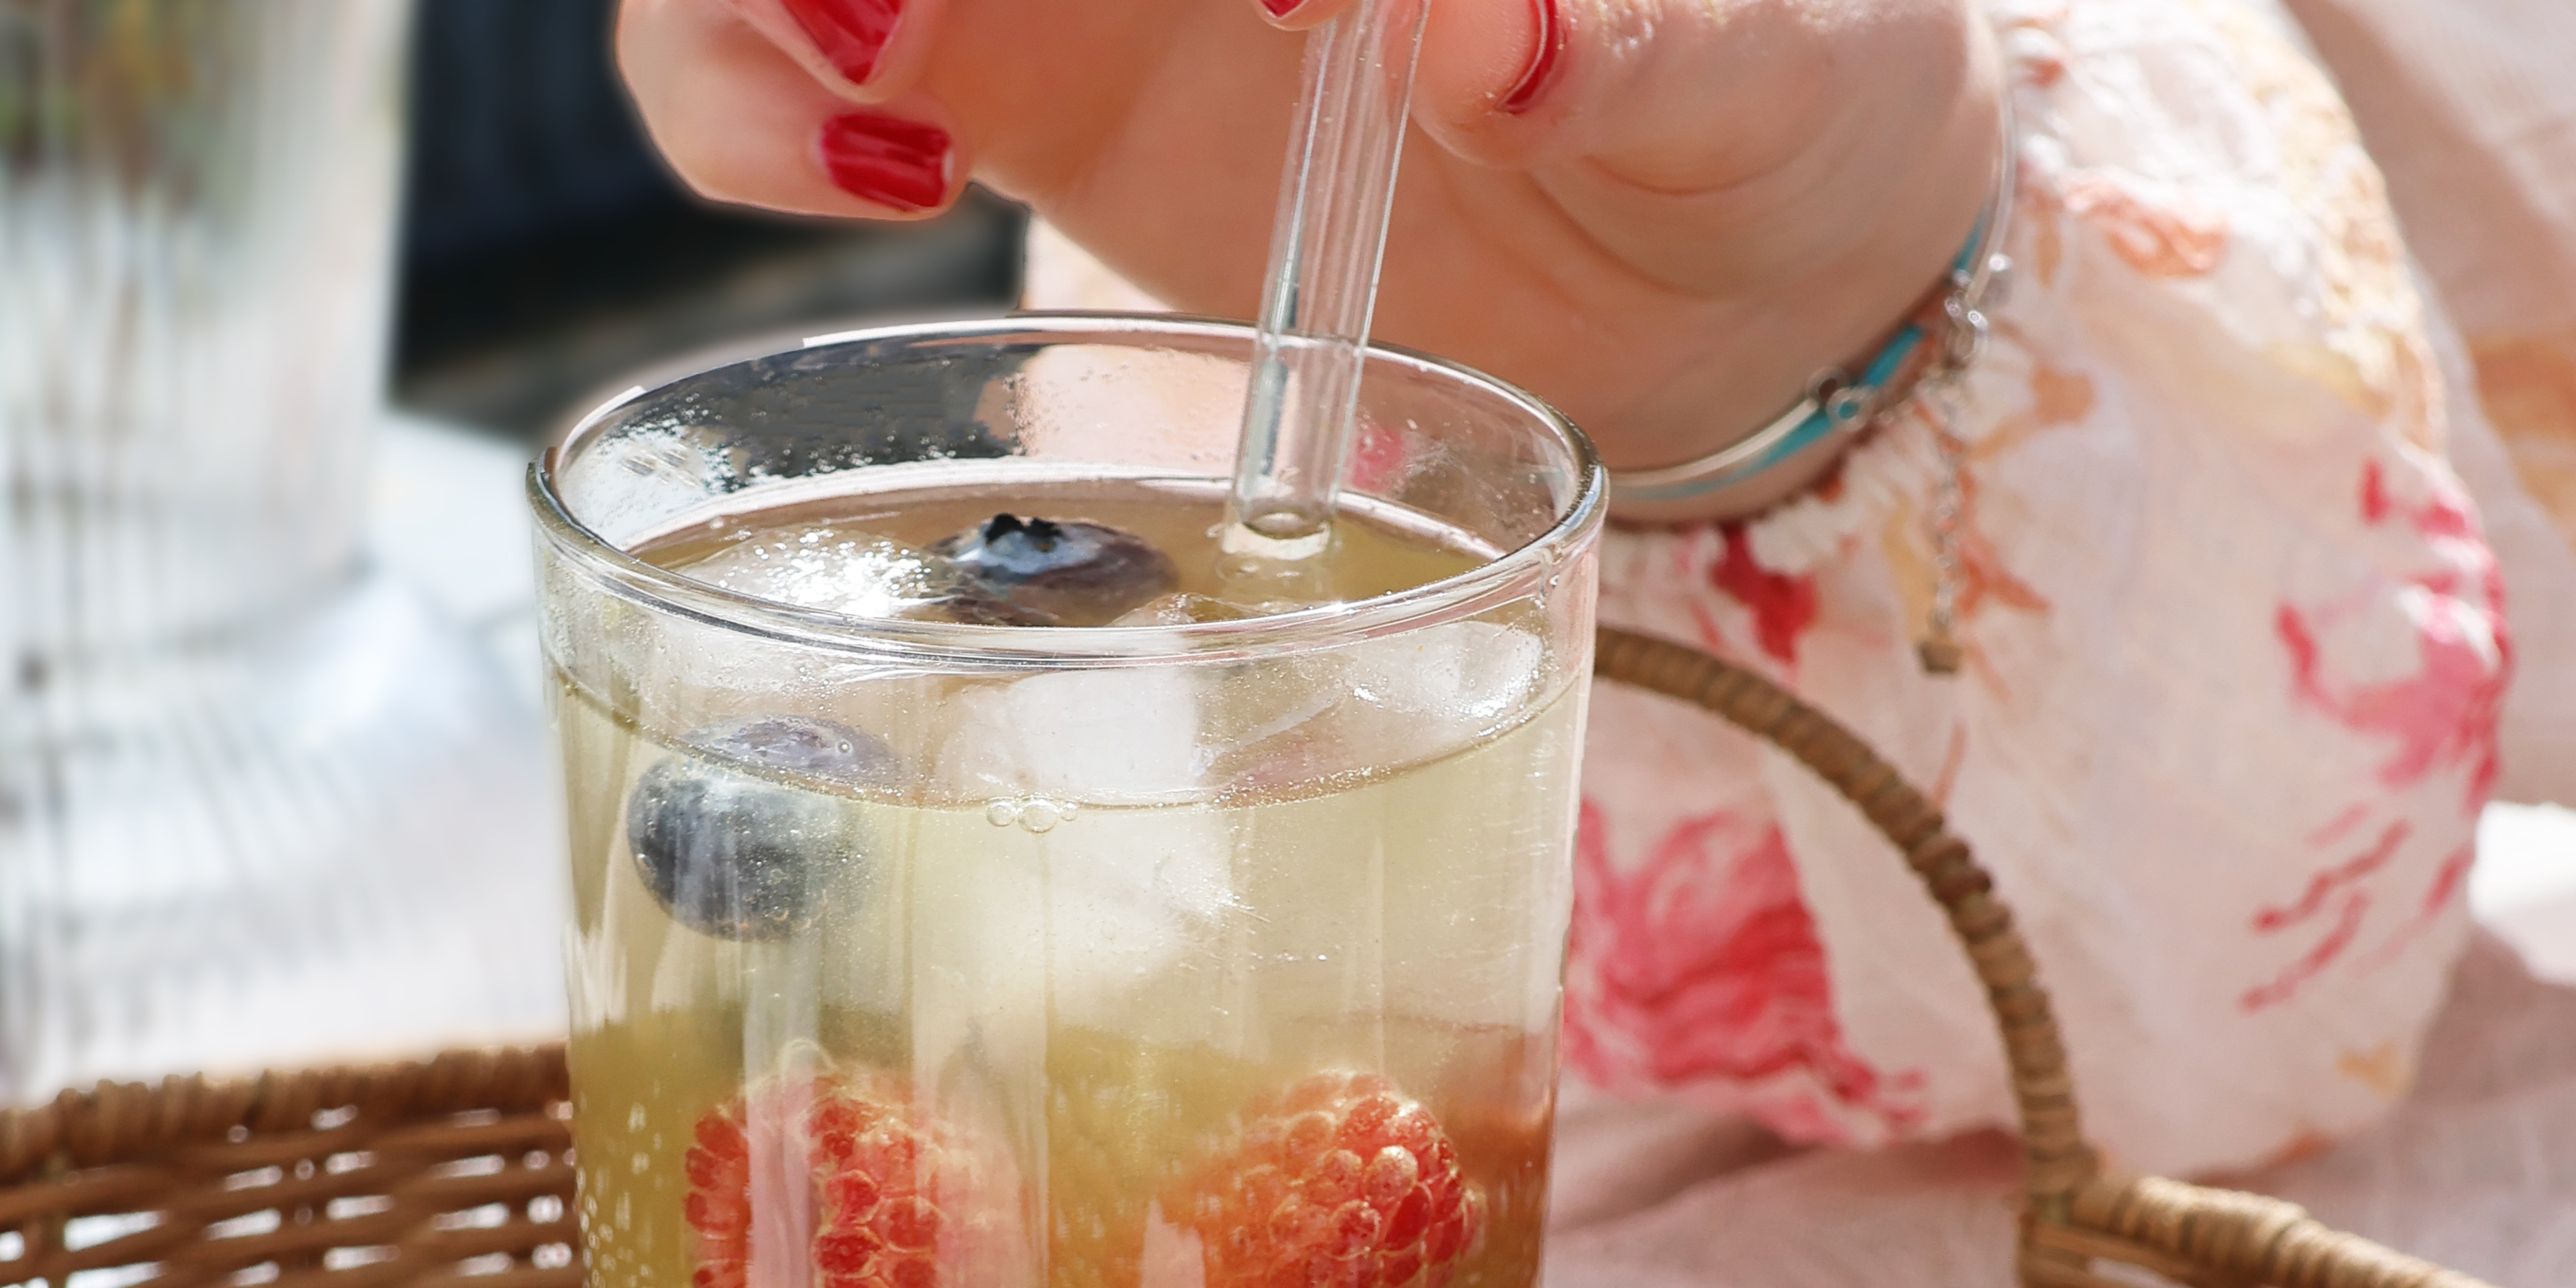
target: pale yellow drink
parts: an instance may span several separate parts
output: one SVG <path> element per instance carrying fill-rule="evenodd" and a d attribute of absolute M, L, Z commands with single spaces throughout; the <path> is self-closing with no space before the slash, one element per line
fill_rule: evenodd
<path fill-rule="evenodd" d="M 559 667 L 554 705 L 567 766 L 575 891 L 573 1064 L 585 1239 L 593 1284 L 623 1288 L 860 1288 L 864 1285 L 1526 1285 L 1536 1280 L 1582 689 L 1544 615 L 1506 605 L 1436 626 L 1280 658 L 1033 673 L 854 667 L 780 678 L 770 711 L 688 687 L 646 698 Z M 811 499 L 692 526 L 644 550 L 651 563 L 742 589 L 813 587 L 842 561 L 925 547 L 1003 510 L 1112 526 L 1170 554 L 1174 583 L 1128 621 L 1167 624 L 1254 612 L 1208 536 L 1218 516 L 1205 491 L 1095 484 Z M 1361 505 L 1319 568 L 1261 591 L 1332 603 L 1410 589 L 1475 567 L 1496 553 L 1413 513 Z M 731 901 L 668 888 L 670 834 L 714 845 L 686 809 L 770 836 L 754 856 L 778 867 Z M 655 727 L 655 712 L 697 703 L 733 713 L 698 729 Z M 742 750 L 783 728 L 805 740 L 791 765 Z M 944 610 L 896 593 L 881 608 L 920 617 Z M 672 663 L 674 673 L 723 665 L 717 655 Z M 792 558 L 802 580 L 760 580 Z"/>

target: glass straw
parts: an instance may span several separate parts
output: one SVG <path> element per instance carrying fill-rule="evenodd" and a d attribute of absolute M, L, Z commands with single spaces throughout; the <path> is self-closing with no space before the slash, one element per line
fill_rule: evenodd
<path fill-rule="evenodd" d="M 1425 0 L 1357 0 L 1343 14 L 1311 34 L 1274 232 L 1224 544 L 1229 553 L 1287 562 L 1309 557 L 1325 549 L 1340 476 L 1354 433 L 1358 389 L 1427 5 Z"/>

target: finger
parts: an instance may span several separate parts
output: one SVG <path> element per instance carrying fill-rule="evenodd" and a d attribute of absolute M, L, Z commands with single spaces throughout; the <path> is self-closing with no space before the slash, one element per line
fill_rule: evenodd
<path fill-rule="evenodd" d="M 726 4 L 821 83 L 854 102 L 873 103 L 896 97 L 911 87 L 927 57 L 943 0 L 725 0 Z"/>
<path fill-rule="evenodd" d="M 1247 316 L 1257 303 L 1292 106 L 1298 93 L 1301 39 L 1267 27 L 1248 0 L 950 0 L 924 86 L 953 111 L 974 148 L 978 180 L 1033 206 L 1139 286 L 1197 309 Z"/>
<path fill-rule="evenodd" d="M 938 212 L 955 199 L 967 172 L 967 160 L 950 116 L 939 102 L 917 92 L 874 107 L 858 107 L 804 73 L 799 64 L 720 0 L 626 0 L 617 30 L 618 57 L 650 135 L 684 180 L 709 198 L 804 214 L 877 218 L 917 218 Z"/>
<path fill-rule="evenodd" d="M 1308 30 L 1333 20 L 1350 8 L 1355 0 L 1251 0 L 1264 17 L 1274 25 L 1287 30 Z"/>
<path fill-rule="evenodd" d="M 1903 141 L 1909 130 L 1887 127 L 1890 104 L 1949 104 L 1969 72 L 1971 9 L 1959 0 L 1886 0 L 1858 6 L 1814 0 L 1439 0 L 1426 38 L 1416 107 L 1444 144 L 1475 160 L 1524 167 L 1579 158 L 1610 165 L 1622 179 L 1663 191 L 1703 191 L 1777 168 L 1800 156 L 1839 117 L 1874 116 L 1872 133 Z"/>
<path fill-rule="evenodd" d="M 1569 117 L 1567 96 L 1559 91 L 1569 63 L 1568 48 L 1574 32 L 1563 0 L 1438 0 L 1431 8 L 1417 72 L 1415 118 L 1449 150 L 1485 164 L 1516 167 L 1528 164 L 1547 144 L 1558 142 L 1549 129 Z"/>
<path fill-rule="evenodd" d="M 1668 191 L 1702 189 L 1776 164 L 1801 150 L 1807 131 L 1797 128 L 1831 105 L 1841 72 L 1879 62 L 1860 41 L 1886 41 L 1897 24 L 1883 15 L 1891 9 L 1956 7 L 1948 0 L 1908 0 L 1866 7 L 1869 18 L 1837 22 L 1834 7 L 1801 0 L 1448 0 L 1434 5 L 1422 61 L 1416 108 L 1443 143 L 1471 159 L 1518 168 L 1579 158 L 1614 162 L 1631 181 Z"/>

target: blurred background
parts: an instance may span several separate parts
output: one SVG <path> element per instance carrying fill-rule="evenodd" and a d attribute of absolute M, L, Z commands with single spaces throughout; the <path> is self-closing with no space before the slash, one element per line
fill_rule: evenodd
<path fill-rule="evenodd" d="M 928 222 L 869 226 L 784 218 L 700 202 L 678 185 L 641 132 L 613 65 L 611 0 L 0 0 L 0 1106 L 92 1080 L 369 1057 L 563 1030 L 561 831 L 546 738 L 525 469 L 570 412 L 674 357 L 885 320 L 1006 311 L 1020 291 L 1024 216 L 980 192 Z"/>
<path fill-rule="evenodd" d="M 398 291 L 394 398 L 405 410 L 531 442 L 569 405 L 643 365 L 718 342 L 880 314 L 1005 310 L 1019 297 L 1022 214 L 979 190 L 949 214 L 920 224 L 859 225 L 790 219 L 697 200 L 677 182 L 644 137 L 616 74 L 609 38 L 616 0 L 420 0 L 411 57 L 410 148 Z"/>
<path fill-rule="evenodd" d="M 1026 215 L 980 192 L 928 222 L 869 225 L 791 219 L 698 201 L 677 183 L 642 134 L 614 69 L 608 0 L 0 0 L 0 1105 L 101 1077 L 247 1069 L 563 1031 L 561 832 L 548 760 L 525 469 L 542 441 L 637 372 L 695 351 L 903 318 L 1001 312 L 1022 297 Z M 2506 347 L 2522 300 L 2564 309 L 2576 282 L 2489 235 L 2518 206 L 2484 194 L 2449 228 L 2407 194 L 2494 193 L 2447 168 L 2512 148 L 2463 148 L 2443 137 L 2389 154 L 2401 211 L 2435 274 L 2517 287 L 2461 292 L 2463 320 L 2504 411 L 2560 407 L 2502 383 L 2514 371 L 2556 371 Z M 2469 895 L 2481 918 L 2545 973 L 2576 980 L 2576 813 L 2496 808 Z M 2364 130 L 2399 143 L 2448 119 L 2409 98 L 2419 83 L 2390 73 L 2348 80 Z M 2374 51 L 2426 42 L 2411 26 L 2353 26 L 2341 4 L 2294 0 L 2329 55 L 2365 70 Z M 2534 479 L 2576 499 L 2573 450 L 2523 461 Z M 2542 209 L 2568 165 L 2518 169 Z M 2517 140 L 2531 117 L 2508 104 L 2476 114 Z M 1040 255 L 1049 299 L 1068 257 Z M 2440 33 L 2452 16 L 2403 10 Z"/>
<path fill-rule="evenodd" d="M 452 1043 L 555 1038 L 565 1031 L 563 832 L 548 737 L 525 476 L 530 458 L 575 414 L 648 369 L 698 350 L 900 319 L 1003 312 L 1023 296 L 1026 214 L 978 191 L 939 219 L 884 226 L 801 220 L 704 203 L 684 191 L 643 136 L 616 72 L 609 38 L 618 0 L 0 0 L 0 1108 L 94 1081 L 413 1055 Z M 2529 486 L 2576 517 L 2576 257 L 2554 231 L 2576 225 L 2575 95 L 2566 91 L 2572 0 L 2283 0 L 2339 77 L 2389 181 L 2412 247 L 2454 306 L 2486 400 Z M 2528 1194 L 2546 1151 L 2518 1107 L 2576 1104 L 2500 1083 L 2335 1164 L 2345 1214 L 2410 1211 L 2373 1178 L 2432 1177 L 2426 1193 Z M 2576 811 L 2499 804 L 2486 813 L 2467 900 L 2543 979 L 2576 981 Z M 2511 1222 L 2425 1203 L 2452 1246 L 2494 1252 Z M 2534 674 L 2572 646 L 2533 635 L 2519 643 Z M 1041 297 L 1055 300 L 1067 257 L 1042 255 Z M 2535 516 L 2519 540 L 2573 540 Z"/>

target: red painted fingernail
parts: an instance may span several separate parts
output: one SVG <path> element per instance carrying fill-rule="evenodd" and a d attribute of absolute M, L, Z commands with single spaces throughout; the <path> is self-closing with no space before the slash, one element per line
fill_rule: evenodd
<path fill-rule="evenodd" d="M 913 212 L 935 209 L 947 199 L 951 185 L 951 140 L 947 132 L 937 127 L 870 112 L 855 112 L 826 120 L 819 138 L 821 159 L 833 183 L 852 195 L 902 211 Z"/>
<path fill-rule="evenodd" d="M 901 18 L 902 0 L 783 0 L 784 6 L 814 42 L 833 67 L 854 84 L 864 84 L 873 73 Z"/>
<path fill-rule="evenodd" d="M 1284 18 L 1304 4 L 1306 0 L 1261 0 L 1262 7 L 1275 20 Z"/>
<path fill-rule="evenodd" d="M 1558 0 L 1532 0 L 1537 16 L 1537 42 L 1529 64 L 1514 85 L 1503 97 L 1499 105 L 1503 111 L 1518 114 L 1531 107 L 1552 82 L 1558 69 L 1566 41 L 1565 25 L 1558 10 Z"/>

